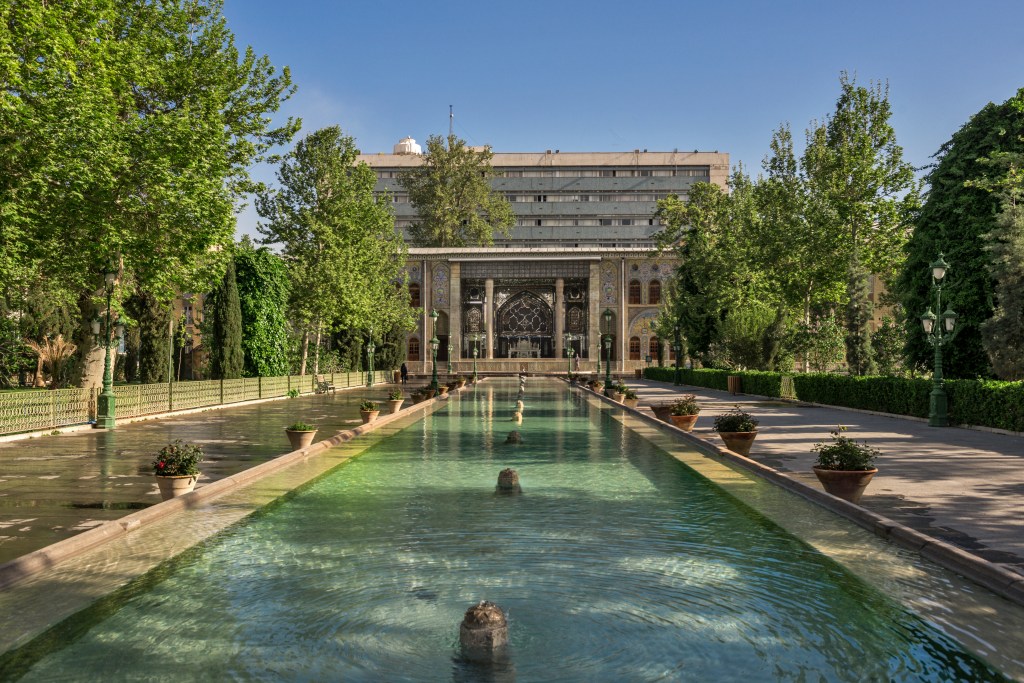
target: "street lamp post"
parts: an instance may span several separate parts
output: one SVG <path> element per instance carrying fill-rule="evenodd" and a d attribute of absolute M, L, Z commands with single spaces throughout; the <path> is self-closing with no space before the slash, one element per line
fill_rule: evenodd
<path fill-rule="evenodd" d="M 606 369 L 605 392 L 607 396 L 610 382 L 611 352 L 612 335 L 611 334 L 611 326 L 614 313 L 609 307 L 602 313 L 605 324 L 605 334 L 602 339 L 604 344 L 606 357 L 605 360 Z M 597 374 L 600 375 L 600 367 Z"/>
<path fill-rule="evenodd" d="M 606 373 L 605 378 L 604 393 L 607 397 L 611 385 L 610 376 L 610 372 L 611 362 L 610 357 L 612 341 L 612 337 L 609 333 L 604 336 L 604 345 L 606 356 L 605 369 Z"/>
<path fill-rule="evenodd" d="M 367 387 L 372 387 L 374 380 L 374 359 L 375 345 L 372 336 L 372 327 L 370 330 L 370 338 L 367 347 L 368 366 Z"/>
<path fill-rule="evenodd" d="M 680 368 L 681 344 L 681 330 L 678 322 L 673 329 L 674 335 L 673 347 L 675 358 L 674 385 L 678 386 L 681 385 L 681 372 Z"/>
<path fill-rule="evenodd" d="M 450 377 L 453 371 L 452 359 L 453 351 L 453 346 L 450 342 L 447 347 L 448 353 L 448 357 L 447 372 Z"/>
<path fill-rule="evenodd" d="M 439 388 L 437 369 L 437 353 L 440 343 L 436 335 L 436 323 L 438 316 L 437 310 L 432 310 L 430 316 L 432 320 L 432 327 L 433 335 L 429 342 L 431 347 L 432 355 L 432 378 L 431 387 L 436 393 Z"/>
<path fill-rule="evenodd" d="M 106 315 L 103 333 L 104 361 L 103 387 L 97 402 L 97 419 L 95 427 L 102 429 L 113 429 L 115 425 L 116 400 L 112 388 L 112 375 L 113 369 L 110 354 L 112 343 L 111 308 L 113 292 L 117 282 L 117 272 L 113 268 L 104 273 L 104 278 L 106 293 Z M 98 321 L 94 321 L 93 326 L 94 333 L 99 333 Z M 119 328 L 123 329 L 120 323 Z"/>
<path fill-rule="evenodd" d="M 934 346 L 933 388 L 930 395 L 929 425 L 935 427 L 948 427 L 948 402 L 945 390 L 942 371 L 942 346 L 952 339 L 957 317 L 956 313 L 948 308 L 939 317 L 929 309 L 920 319 L 928 342 Z M 936 310 L 942 311 L 941 298 L 943 281 L 949 267 L 940 252 L 937 260 L 929 266 L 932 285 L 936 298 Z"/>
<path fill-rule="evenodd" d="M 567 368 L 568 375 L 572 376 L 572 359 L 575 351 L 571 345 L 578 337 L 572 333 L 565 333 L 564 336 L 566 347 L 566 353 L 568 365 Z"/>
<path fill-rule="evenodd" d="M 477 375 L 477 359 L 479 355 L 479 345 L 481 341 L 485 339 L 485 335 L 480 332 L 473 332 L 467 338 L 474 344 L 473 353 L 473 382 L 476 383 L 478 378 Z"/>

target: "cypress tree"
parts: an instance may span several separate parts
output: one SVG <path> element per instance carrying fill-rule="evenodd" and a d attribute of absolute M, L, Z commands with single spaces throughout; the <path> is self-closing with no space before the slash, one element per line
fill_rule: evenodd
<path fill-rule="evenodd" d="M 170 317 L 169 306 L 161 302 L 151 293 L 139 293 L 136 300 L 139 329 L 138 367 L 139 371 L 139 379 L 143 384 L 164 382 L 168 381 L 169 325 Z"/>
<path fill-rule="evenodd" d="M 997 217 L 1000 212 L 1000 198 L 981 187 L 985 181 L 992 181 L 1005 171 L 980 160 L 1001 153 L 1024 152 L 1024 92 L 1023 88 L 1014 97 L 1000 105 L 990 103 L 970 119 L 936 154 L 938 160 L 926 179 L 930 187 L 907 248 L 907 258 L 897 283 L 897 291 L 906 312 L 907 354 L 911 367 L 928 370 L 932 367 L 933 351 L 922 331 L 918 316 L 936 305 L 927 266 L 942 252 L 950 266 L 943 289 L 943 310 L 948 306 L 959 314 L 955 339 L 943 349 L 944 375 L 950 378 L 991 376 L 992 370 L 983 340 L 982 325 L 993 316 L 995 287 L 985 236 L 997 229 Z"/>
<path fill-rule="evenodd" d="M 873 351 L 870 327 L 873 305 L 868 297 L 869 289 L 869 274 L 855 253 L 849 269 L 846 314 L 846 335 L 845 339 L 847 364 L 851 375 L 867 375 L 874 374 L 876 369 L 873 357 Z"/>
<path fill-rule="evenodd" d="M 242 324 L 240 304 L 233 261 L 229 261 L 227 270 L 218 289 L 213 294 L 213 327 L 211 355 L 211 376 L 215 379 L 232 379 L 242 377 L 244 358 L 242 346 Z"/>

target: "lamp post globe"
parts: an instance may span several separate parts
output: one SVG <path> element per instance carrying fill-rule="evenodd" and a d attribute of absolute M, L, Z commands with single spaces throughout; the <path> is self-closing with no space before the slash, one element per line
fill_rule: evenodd
<path fill-rule="evenodd" d="M 939 317 L 930 308 L 919 318 L 927 340 L 934 348 L 933 388 L 929 396 L 929 425 L 935 427 L 948 427 L 948 399 L 944 387 L 942 360 L 942 346 L 952 341 L 958 315 L 948 307 Z M 944 260 L 941 252 L 936 261 L 929 265 L 929 274 L 935 294 L 935 310 L 942 311 L 942 287 L 950 266 Z"/>

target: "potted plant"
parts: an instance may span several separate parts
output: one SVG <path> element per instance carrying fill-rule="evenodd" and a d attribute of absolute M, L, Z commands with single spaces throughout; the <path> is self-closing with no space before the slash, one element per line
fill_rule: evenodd
<path fill-rule="evenodd" d="M 670 412 L 670 418 L 673 425 L 687 432 L 691 432 L 699 416 L 700 408 L 695 395 L 691 394 L 685 394 L 671 405 Z"/>
<path fill-rule="evenodd" d="M 467 382 L 467 378 L 463 376 L 458 376 L 456 379 L 458 389 L 459 388 L 463 388 L 466 384 Z"/>
<path fill-rule="evenodd" d="M 370 423 L 378 417 L 379 413 L 379 404 L 371 400 L 365 399 L 361 401 L 359 408 L 364 425 Z"/>
<path fill-rule="evenodd" d="M 293 451 L 302 449 L 307 447 L 311 444 L 317 430 L 316 426 L 301 421 L 297 421 L 285 428 L 285 430 Z"/>
<path fill-rule="evenodd" d="M 411 393 L 410 395 L 414 405 L 419 403 L 425 400 L 425 395 L 420 389 Z"/>
<path fill-rule="evenodd" d="M 631 408 L 636 408 L 639 402 L 639 398 L 637 393 L 631 389 L 627 388 L 624 393 L 623 404 Z"/>
<path fill-rule="evenodd" d="M 153 470 L 157 480 L 162 499 L 166 500 L 189 493 L 193 490 L 200 473 L 197 467 L 198 463 L 202 462 L 204 454 L 200 446 L 184 443 L 179 439 L 162 448 L 152 463 Z"/>
<path fill-rule="evenodd" d="M 399 412 L 404 401 L 404 397 L 402 391 L 399 389 L 395 389 L 390 392 L 388 402 L 390 414 L 395 414 Z"/>
<path fill-rule="evenodd" d="M 423 389 L 424 399 L 430 399 L 434 398 L 436 391 L 429 385 Z"/>
<path fill-rule="evenodd" d="M 597 392 L 600 388 L 602 383 L 596 379 L 592 379 L 588 382 L 588 386 L 592 391 Z"/>
<path fill-rule="evenodd" d="M 749 455 L 750 449 L 757 433 L 757 428 L 759 421 L 736 405 L 732 410 L 715 418 L 714 425 L 714 430 L 718 432 L 728 449 L 745 456 Z"/>
<path fill-rule="evenodd" d="M 437 391 L 437 396 L 442 396 L 446 395 L 449 388 L 446 384 L 439 384 Z"/>
<path fill-rule="evenodd" d="M 854 503 L 858 503 L 865 489 L 878 470 L 874 465 L 874 459 L 881 453 L 864 442 L 859 443 L 843 434 L 848 428 L 840 424 L 837 430 L 831 431 L 832 443 L 818 443 L 811 449 L 819 455 L 812 468 L 827 493 Z"/>

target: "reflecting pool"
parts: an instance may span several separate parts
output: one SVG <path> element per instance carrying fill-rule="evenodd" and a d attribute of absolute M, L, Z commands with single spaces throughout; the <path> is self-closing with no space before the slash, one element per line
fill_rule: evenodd
<path fill-rule="evenodd" d="M 83 611 L 2 660 L 0 677 L 36 681 L 122 679 L 138 680 L 559 681 L 745 680 L 911 681 L 1005 680 L 1000 674 L 919 617 L 671 457 L 593 401 L 553 381 L 529 381 L 522 426 L 511 422 L 517 383 L 490 381 L 293 494 L 259 511 Z M 488 667 L 461 660 L 457 627 L 465 608 L 483 598 L 500 604 L 509 614 L 511 642 L 509 661 Z M 496 474 L 506 466 L 519 470 L 521 495 L 496 495 Z M 505 444 L 511 430 L 520 431 L 524 444 Z"/>

